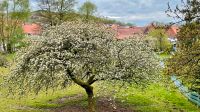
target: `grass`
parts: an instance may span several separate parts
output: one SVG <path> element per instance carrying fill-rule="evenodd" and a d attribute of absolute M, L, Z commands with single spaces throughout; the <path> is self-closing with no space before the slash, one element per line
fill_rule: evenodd
<path fill-rule="evenodd" d="M 67 89 L 62 90 L 58 90 L 54 92 L 51 89 L 47 95 L 46 92 L 40 92 L 40 94 L 36 96 L 31 94 L 25 97 L 20 99 L 16 97 L 17 98 L 5 98 L 7 97 L 3 96 L 4 95 L 0 96 L 1 103 L 0 101 L 0 112 L 28 112 L 26 111 L 35 112 L 45 112 L 49 110 L 47 109 L 52 109 L 57 108 L 70 104 L 79 102 L 83 103 L 86 102 L 86 97 L 82 98 L 84 99 L 80 99 L 74 100 L 69 102 L 67 101 L 62 104 L 54 103 L 52 103 L 50 102 L 60 98 L 67 96 L 72 96 L 80 93 L 84 93 L 84 92 L 80 87 L 76 86 L 72 86 Z"/>
<path fill-rule="evenodd" d="M 8 61 L 12 61 L 16 55 L 17 54 L 13 53 L 11 54 L 6 54 L 5 56 Z"/>
<path fill-rule="evenodd" d="M 70 103 L 79 101 L 80 99 L 75 99 L 74 101 L 70 102 L 67 101 L 62 104 L 52 103 L 50 103 L 50 101 L 54 101 L 55 100 L 66 96 L 70 96 L 77 95 L 77 94 L 84 93 L 84 90 L 81 88 L 75 85 L 73 86 L 72 86 L 66 89 L 62 90 L 58 90 L 54 92 L 53 91 L 49 91 L 49 92 L 47 95 L 46 92 L 43 92 L 41 93 L 33 99 L 26 100 L 26 105 L 30 107 L 36 108 L 47 109 L 52 108 L 56 108 L 64 106 L 69 104 Z M 80 100 L 85 100 L 85 96 L 84 99 L 82 99 Z"/>
<path fill-rule="evenodd" d="M 161 60 L 165 60 L 171 57 L 172 55 L 165 53 L 161 53 L 163 54 L 159 54 L 159 57 Z"/>
<path fill-rule="evenodd" d="M 126 100 L 124 101 L 124 105 L 131 105 L 132 108 L 137 111 L 146 112 L 200 112 L 200 111 L 195 105 L 190 102 L 181 94 L 174 88 L 166 88 L 165 86 L 157 84 L 153 84 L 155 85 L 152 85 L 145 90 L 131 88 L 126 92 L 130 92 L 133 94 L 128 95 Z M 124 97 L 120 97 L 119 95 L 119 99 L 123 101 Z"/>

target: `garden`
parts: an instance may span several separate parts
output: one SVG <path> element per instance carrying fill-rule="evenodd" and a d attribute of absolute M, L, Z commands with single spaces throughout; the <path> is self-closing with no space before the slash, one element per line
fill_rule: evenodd
<path fill-rule="evenodd" d="M 84 2 L 79 8 L 75 10 L 76 0 L 57 0 L 53 1 L 45 0 L 38 1 L 37 5 L 41 10 L 32 11 L 29 5 L 34 1 L 27 0 L 2 0 L 0 3 L 0 91 L 0 112 L 200 112 L 198 105 L 199 101 L 194 102 L 194 98 L 187 96 L 200 93 L 199 66 L 199 53 L 200 48 L 199 37 L 200 20 L 199 16 L 200 8 L 200 1 L 194 0 L 181 1 L 181 6 L 177 5 L 174 9 L 168 3 L 168 8 L 166 14 L 171 17 L 175 18 L 180 21 L 167 24 L 155 22 L 149 26 L 143 27 L 137 27 L 130 23 L 125 23 L 96 16 L 97 6 L 93 3 L 89 1 Z M 178 25 L 175 28 L 174 24 Z M 32 24 L 25 24 L 29 22 Z M 141 33 L 135 33 L 137 31 Z"/>

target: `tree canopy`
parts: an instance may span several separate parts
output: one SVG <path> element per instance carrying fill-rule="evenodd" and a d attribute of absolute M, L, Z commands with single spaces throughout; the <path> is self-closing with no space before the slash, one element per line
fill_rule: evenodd
<path fill-rule="evenodd" d="M 200 45 L 199 41 L 200 35 L 200 20 L 199 16 L 200 8 L 200 1 L 198 0 L 185 0 L 187 1 L 182 1 L 182 7 L 178 7 L 178 5 L 175 10 L 169 9 L 175 16 L 176 14 L 175 18 L 177 18 L 183 23 L 178 34 L 178 50 L 176 54 L 170 59 L 167 65 L 167 73 L 171 75 L 174 74 L 178 76 L 183 79 L 186 84 L 190 85 L 191 89 L 194 89 L 200 92 L 199 84 L 199 69 L 200 71 L 199 64 L 199 51 Z"/>
<path fill-rule="evenodd" d="M 168 41 L 168 37 L 166 33 L 165 29 L 157 29 L 150 31 L 148 35 L 150 36 L 147 38 L 153 40 L 154 46 L 155 51 L 160 52 L 170 52 L 172 47 L 172 46 L 169 40 Z"/>
<path fill-rule="evenodd" d="M 159 61 L 156 56 L 151 47 L 140 38 L 128 39 L 123 41 L 119 41 L 114 38 L 114 33 L 107 27 L 103 25 L 92 23 L 72 22 L 68 22 L 58 26 L 52 27 L 45 32 L 38 43 L 35 43 L 31 46 L 22 50 L 20 54 L 17 62 L 17 66 L 12 70 L 12 74 L 8 78 L 8 84 L 11 89 L 10 93 L 14 93 L 23 94 L 29 92 L 33 92 L 37 93 L 42 90 L 47 90 L 51 88 L 60 87 L 62 88 L 73 83 L 77 84 L 85 89 L 88 95 L 89 109 L 90 112 L 94 112 L 94 106 L 93 89 L 92 84 L 98 81 L 115 80 L 132 83 L 147 84 L 150 82 L 155 80 L 158 76 Z"/>
<path fill-rule="evenodd" d="M 90 1 L 86 1 L 79 9 L 80 13 L 84 15 L 85 15 L 86 20 L 88 20 L 90 16 L 94 16 L 93 15 L 97 10 L 97 6 L 91 2 Z"/>
<path fill-rule="evenodd" d="M 0 36 L 1 42 L 3 46 L 3 50 L 10 53 L 14 51 L 15 49 L 16 44 L 22 43 L 21 42 L 22 38 L 24 37 L 22 28 L 22 24 L 26 21 L 28 20 L 30 10 L 29 5 L 29 0 L 2 0 L 0 3 Z"/>
<path fill-rule="evenodd" d="M 58 24 L 62 24 L 60 23 L 64 22 L 65 16 L 67 13 L 72 12 L 74 7 L 76 3 L 76 1 L 74 0 L 38 0 L 38 5 L 40 8 L 39 14 L 41 18 L 42 23 L 46 23 L 51 26 Z"/>
<path fill-rule="evenodd" d="M 198 0 L 181 0 L 181 5 L 178 5 L 174 8 L 169 5 L 171 4 L 168 4 L 168 10 L 166 11 L 169 16 L 174 18 L 175 19 L 179 21 L 175 22 L 173 23 L 175 24 L 180 23 L 182 24 L 180 28 L 180 30 L 177 36 L 177 37 L 179 41 L 179 47 L 191 47 L 193 43 L 194 42 L 199 39 L 200 19 L 200 1 Z"/>
<path fill-rule="evenodd" d="M 192 89 L 195 90 L 200 93 L 200 86 L 199 88 L 200 80 L 200 69 L 199 65 L 200 55 L 200 42 L 198 41 L 192 44 L 194 45 L 189 48 L 187 48 L 179 50 L 178 51 L 172 59 L 171 58 L 167 64 L 168 70 L 167 68 L 167 73 L 170 74 L 174 74 L 178 76 L 182 79 L 183 79 L 186 84 Z"/>
<path fill-rule="evenodd" d="M 168 6 L 168 10 L 166 11 L 169 16 L 174 18 L 179 20 L 178 21 L 177 23 L 184 22 L 186 22 L 186 24 L 192 23 L 193 22 L 200 23 L 200 16 L 199 18 L 200 10 L 200 1 L 198 0 L 179 0 L 181 1 L 181 5 L 175 5 L 177 6 L 173 9 L 170 5 L 169 3 Z"/>

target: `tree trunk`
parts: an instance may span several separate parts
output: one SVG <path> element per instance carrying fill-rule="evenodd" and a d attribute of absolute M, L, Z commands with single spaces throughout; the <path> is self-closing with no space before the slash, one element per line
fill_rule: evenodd
<path fill-rule="evenodd" d="M 88 112 L 96 112 L 95 105 L 95 100 L 93 91 L 93 87 L 91 86 L 90 86 L 86 88 L 85 89 L 88 96 Z"/>
<path fill-rule="evenodd" d="M 6 52 L 6 48 L 5 41 L 3 38 L 2 40 L 3 52 Z"/>
<path fill-rule="evenodd" d="M 12 45 L 9 41 L 7 44 L 7 51 L 8 53 L 12 53 Z"/>
<path fill-rule="evenodd" d="M 87 82 L 85 82 L 82 80 L 76 78 L 74 74 L 72 74 L 72 70 L 68 69 L 66 69 L 66 72 L 75 83 L 84 88 L 88 96 L 88 112 L 96 112 L 95 107 L 95 100 L 94 96 L 93 87 L 91 85 L 97 80 L 94 80 L 95 76 L 96 75 L 91 76 Z"/>

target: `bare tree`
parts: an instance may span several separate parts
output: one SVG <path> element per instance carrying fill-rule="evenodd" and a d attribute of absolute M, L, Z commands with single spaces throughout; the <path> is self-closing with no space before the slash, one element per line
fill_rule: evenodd
<path fill-rule="evenodd" d="M 45 22 L 46 20 L 47 24 L 48 24 L 52 26 L 56 24 L 61 24 L 64 20 L 65 14 L 69 12 L 73 11 L 73 8 L 76 3 L 76 1 L 74 0 L 38 0 L 38 5 L 40 9 L 40 14 L 39 14 L 43 21 L 41 22 Z"/>
<path fill-rule="evenodd" d="M 200 23 L 200 1 L 198 0 L 181 0 L 181 5 L 176 5 L 176 7 L 174 8 L 170 6 L 170 3 L 168 3 L 168 10 L 166 11 L 167 15 L 174 18 L 174 19 L 178 19 L 178 22 L 176 23 L 186 22 L 186 24 L 188 24 L 192 22 L 195 22 Z"/>

